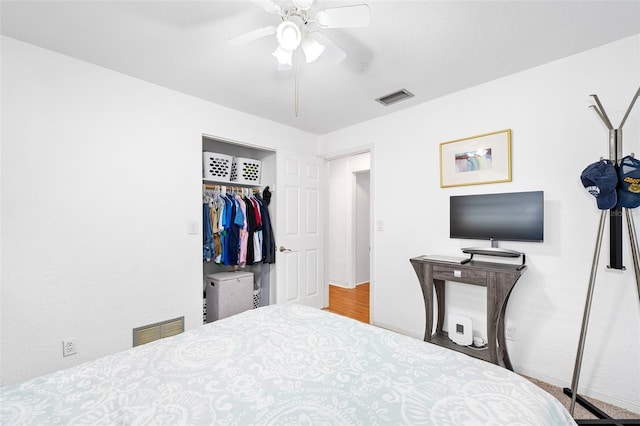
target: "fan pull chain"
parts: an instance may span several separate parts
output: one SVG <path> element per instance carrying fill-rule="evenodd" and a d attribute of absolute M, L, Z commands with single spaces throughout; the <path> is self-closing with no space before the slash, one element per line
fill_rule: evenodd
<path fill-rule="evenodd" d="M 294 57 L 294 104 L 295 116 L 298 117 L 299 115 L 299 84 L 297 68 L 297 62 Z"/>

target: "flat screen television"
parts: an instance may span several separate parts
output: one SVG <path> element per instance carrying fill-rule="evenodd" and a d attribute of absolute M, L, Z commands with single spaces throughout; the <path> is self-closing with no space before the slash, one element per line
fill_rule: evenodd
<path fill-rule="evenodd" d="M 542 242 L 544 234 L 544 191 L 531 191 L 527 192 L 501 193 L 457 196 L 450 196 L 450 237 L 461 239 L 474 239 L 491 241 L 491 247 L 474 249 L 463 249 L 463 252 L 473 252 L 468 250 L 476 250 L 474 253 L 494 255 L 509 255 L 509 252 L 520 254 L 519 252 L 498 248 L 497 241 L 513 241 Z"/>

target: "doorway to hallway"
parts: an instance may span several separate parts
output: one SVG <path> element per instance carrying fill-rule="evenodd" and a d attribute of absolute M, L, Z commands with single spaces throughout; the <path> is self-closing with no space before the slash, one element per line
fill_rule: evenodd
<path fill-rule="evenodd" d="M 329 160 L 326 166 L 328 183 L 327 200 L 327 249 L 326 253 L 327 267 L 327 281 L 329 285 L 328 304 L 330 310 L 338 309 L 347 316 L 356 315 L 360 320 L 369 321 L 371 279 L 370 275 L 371 265 L 371 200 L 370 154 L 367 152 Z"/>

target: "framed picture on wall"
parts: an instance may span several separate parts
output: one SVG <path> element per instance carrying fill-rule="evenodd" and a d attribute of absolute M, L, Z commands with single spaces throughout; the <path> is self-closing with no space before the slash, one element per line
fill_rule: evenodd
<path fill-rule="evenodd" d="M 440 143 L 440 184 L 441 188 L 448 187 L 505 182 L 511 181 L 511 129 L 499 131 L 446 142 Z"/>

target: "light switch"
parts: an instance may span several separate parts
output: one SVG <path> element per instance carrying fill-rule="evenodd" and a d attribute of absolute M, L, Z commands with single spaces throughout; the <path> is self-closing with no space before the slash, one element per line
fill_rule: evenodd
<path fill-rule="evenodd" d="M 380 220 L 379 219 L 376 223 L 376 230 L 379 231 L 384 231 L 384 221 Z"/>
<path fill-rule="evenodd" d="M 188 224 L 188 234 L 193 235 L 198 234 L 199 232 L 199 225 L 197 221 L 189 221 Z"/>

